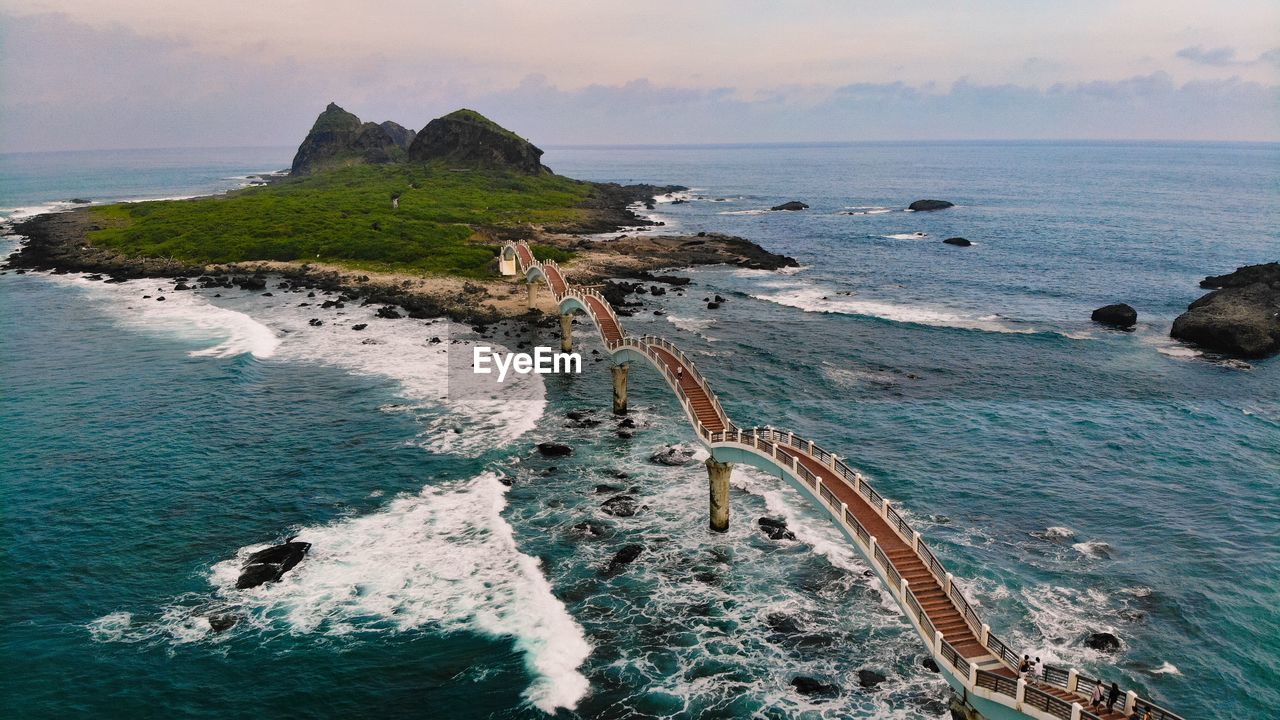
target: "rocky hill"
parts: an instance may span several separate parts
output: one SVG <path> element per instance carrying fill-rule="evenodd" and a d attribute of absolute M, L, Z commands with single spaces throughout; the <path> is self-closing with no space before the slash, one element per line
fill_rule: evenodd
<path fill-rule="evenodd" d="M 325 168 L 357 163 L 381 164 L 403 160 L 416 132 L 389 121 L 381 123 L 363 122 L 355 115 L 331 102 L 317 119 L 299 147 L 292 164 L 291 175 L 306 175 Z"/>
<path fill-rule="evenodd" d="M 527 174 L 551 173 L 540 161 L 543 151 L 517 135 L 472 110 L 462 109 L 431 121 L 416 137 L 408 150 L 409 160 L 413 162 L 443 161 L 456 167 L 512 170 Z"/>

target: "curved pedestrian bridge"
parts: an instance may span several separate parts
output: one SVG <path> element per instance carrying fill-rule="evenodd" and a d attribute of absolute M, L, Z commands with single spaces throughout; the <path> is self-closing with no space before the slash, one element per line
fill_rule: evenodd
<path fill-rule="evenodd" d="M 788 482 L 825 513 L 869 564 L 929 650 L 945 679 L 970 707 L 991 720 L 1010 718 L 1116 720 L 1150 713 L 1155 720 L 1182 720 L 1179 716 L 1147 701 L 1132 691 L 1120 691 L 1111 709 L 1090 707 L 1089 699 L 1100 681 L 1071 669 L 1046 665 L 1042 678 L 1018 677 L 1019 653 L 991 631 L 929 546 L 888 501 L 838 456 L 793 433 L 766 427 L 741 428 L 728 418 L 714 392 L 691 360 L 673 343 L 655 336 L 627 336 L 610 304 L 596 290 L 572 287 L 554 261 L 538 261 L 524 242 L 505 245 L 499 259 L 504 274 L 525 276 L 532 304 L 535 285 L 545 283 L 558 303 L 567 350 L 572 314 L 582 312 L 592 320 L 615 364 L 614 410 L 625 408 L 626 367 L 639 360 L 657 369 L 679 400 L 699 440 L 712 453 L 706 464 L 711 478 L 711 529 L 724 530 L 728 521 L 728 477 L 733 463 L 751 465 Z M 1105 702 L 1109 685 L 1102 689 Z"/>

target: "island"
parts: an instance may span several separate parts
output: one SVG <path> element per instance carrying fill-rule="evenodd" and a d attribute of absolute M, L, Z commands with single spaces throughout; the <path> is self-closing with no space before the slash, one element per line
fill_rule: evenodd
<path fill-rule="evenodd" d="M 656 269 L 716 264 L 768 270 L 797 265 L 794 259 L 772 253 L 746 239 L 719 234 L 669 235 L 657 231 L 660 224 L 634 211 L 684 187 L 587 182 L 558 175 L 541 162 L 543 150 L 473 110 L 461 109 L 430 121 L 418 132 L 392 122 L 370 123 L 330 102 L 301 143 L 288 173 L 261 176 L 255 184 L 217 196 L 84 206 L 23 220 L 10 230 L 24 240 L 7 261 L 11 268 L 90 273 L 88 277 L 109 282 L 144 277 L 174 278 L 204 287 L 264 288 L 266 276 L 278 276 L 299 287 L 319 288 L 405 308 L 414 317 L 446 317 L 465 322 L 487 322 L 528 312 L 498 273 L 498 254 L 504 242 L 527 240 L 540 257 L 571 264 L 578 282 L 590 283 L 612 278 L 652 279 Z"/>

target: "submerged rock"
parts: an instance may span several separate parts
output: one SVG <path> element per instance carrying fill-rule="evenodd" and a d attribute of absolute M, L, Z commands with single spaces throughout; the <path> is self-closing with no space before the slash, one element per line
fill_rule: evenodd
<path fill-rule="evenodd" d="M 968 247 L 972 245 L 972 242 L 965 238 L 961 237 L 951 237 L 941 241 L 945 244 L 961 247 Z"/>
<path fill-rule="evenodd" d="M 551 457 L 566 456 L 572 454 L 572 448 L 566 444 L 551 442 L 537 443 L 537 451 L 544 456 Z"/>
<path fill-rule="evenodd" d="M 826 683 L 820 681 L 814 678 L 806 676 L 798 676 L 792 679 L 791 684 L 799 694 L 807 696 L 818 695 L 834 695 L 839 693 L 840 689 L 838 685 Z"/>
<path fill-rule="evenodd" d="M 789 530 L 785 520 L 766 517 L 762 517 L 758 519 L 758 524 L 762 531 L 772 540 L 795 540 L 796 536 Z"/>
<path fill-rule="evenodd" d="M 1187 311 L 1175 319 L 1170 333 L 1172 337 L 1194 343 L 1213 351 L 1244 358 L 1261 358 L 1280 352 L 1280 263 L 1272 263 L 1242 267 L 1227 275 L 1205 278 L 1201 283 L 1202 287 L 1217 289 L 1190 304 Z"/>
<path fill-rule="evenodd" d="M 221 614 L 219 615 L 212 615 L 207 618 L 210 626 L 214 633 L 221 633 L 231 628 L 238 622 L 238 618 L 234 615 L 228 614 Z"/>
<path fill-rule="evenodd" d="M 606 575 L 614 575 L 622 571 L 628 565 L 635 561 L 644 550 L 643 545 L 637 544 L 628 544 L 619 550 L 611 559 L 602 572 Z"/>
<path fill-rule="evenodd" d="M 799 211 L 810 208 L 807 204 L 798 201 L 790 201 L 770 208 L 771 211 Z"/>
<path fill-rule="evenodd" d="M 864 688 L 872 688 L 888 679 L 884 674 L 878 671 L 867 669 L 862 669 L 858 671 L 859 684 Z"/>
<path fill-rule="evenodd" d="M 631 495 L 623 494 L 609 498 L 601 504 L 601 509 L 608 514 L 618 517 L 630 517 L 635 515 L 642 507 L 637 498 Z"/>
<path fill-rule="evenodd" d="M 1086 647 L 1105 653 L 1114 653 L 1120 650 L 1121 646 L 1120 639 L 1115 635 L 1109 632 L 1101 631 L 1092 633 L 1086 638 L 1084 643 Z"/>
<path fill-rule="evenodd" d="M 245 589 L 255 587 L 270 582 L 278 581 L 285 573 L 297 565 L 305 556 L 311 546 L 310 543 L 290 540 L 283 544 L 271 547 L 255 552 L 247 558 L 236 584 L 236 589 Z"/>
<path fill-rule="evenodd" d="M 953 207 L 954 203 L 948 201 L 932 199 L 923 199 L 912 202 L 907 208 L 914 211 L 934 211 Z"/>
<path fill-rule="evenodd" d="M 1131 328 L 1136 324 L 1137 316 L 1136 309 L 1126 304 L 1120 303 L 1105 306 L 1094 310 L 1091 315 L 1091 319 L 1096 322 L 1120 328 Z"/>
<path fill-rule="evenodd" d="M 680 466 L 688 464 L 693 461 L 695 454 L 695 450 L 675 445 L 667 446 L 651 455 L 650 461 L 660 465 L 673 466 Z"/>

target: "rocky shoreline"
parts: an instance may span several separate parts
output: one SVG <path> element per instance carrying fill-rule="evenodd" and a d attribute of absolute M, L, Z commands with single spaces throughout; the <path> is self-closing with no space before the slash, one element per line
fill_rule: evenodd
<path fill-rule="evenodd" d="M 423 276 L 400 272 L 370 272 L 317 263 L 261 261 L 226 264 L 194 264 L 166 258 L 128 256 L 112 249 L 92 246 L 87 234 L 100 227 L 88 207 L 43 214 L 17 221 L 4 235 L 22 237 L 22 243 L 2 267 L 18 271 L 80 272 L 105 282 L 144 278 L 168 279 L 180 286 L 213 288 L 238 286 L 247 289 L 267 289 L 269 282 L 287 283 L 290 288 L 336 293 L 350 301 L 398 307 L 411 318 L 443 317 L 466 324 L 485 324 L 530 313 L 523 293 L 508 279 L 499 279 L 495 257 L 492 279 L 470 279 L 448 276 Z M 666 269 L 722 264 L 758 269 L 775 269 L 797 265 L 793 258 L 775 254 L 744 238 L 706 233 L 686 236 L 635 234 L 609 239 L 588 239 L 582 236 L 658 224 L 637 216 L 628 207 L 679 187 L 604 185 L 583 222 L 553 227 L 481 228 L 477 231 L 496 247 L 509 240 L 526 240 L 575 252 L 576 258 L 565 266 L 579 284 L 602 283 L 612 277 L 661 282 L 652 272 Z"/>

